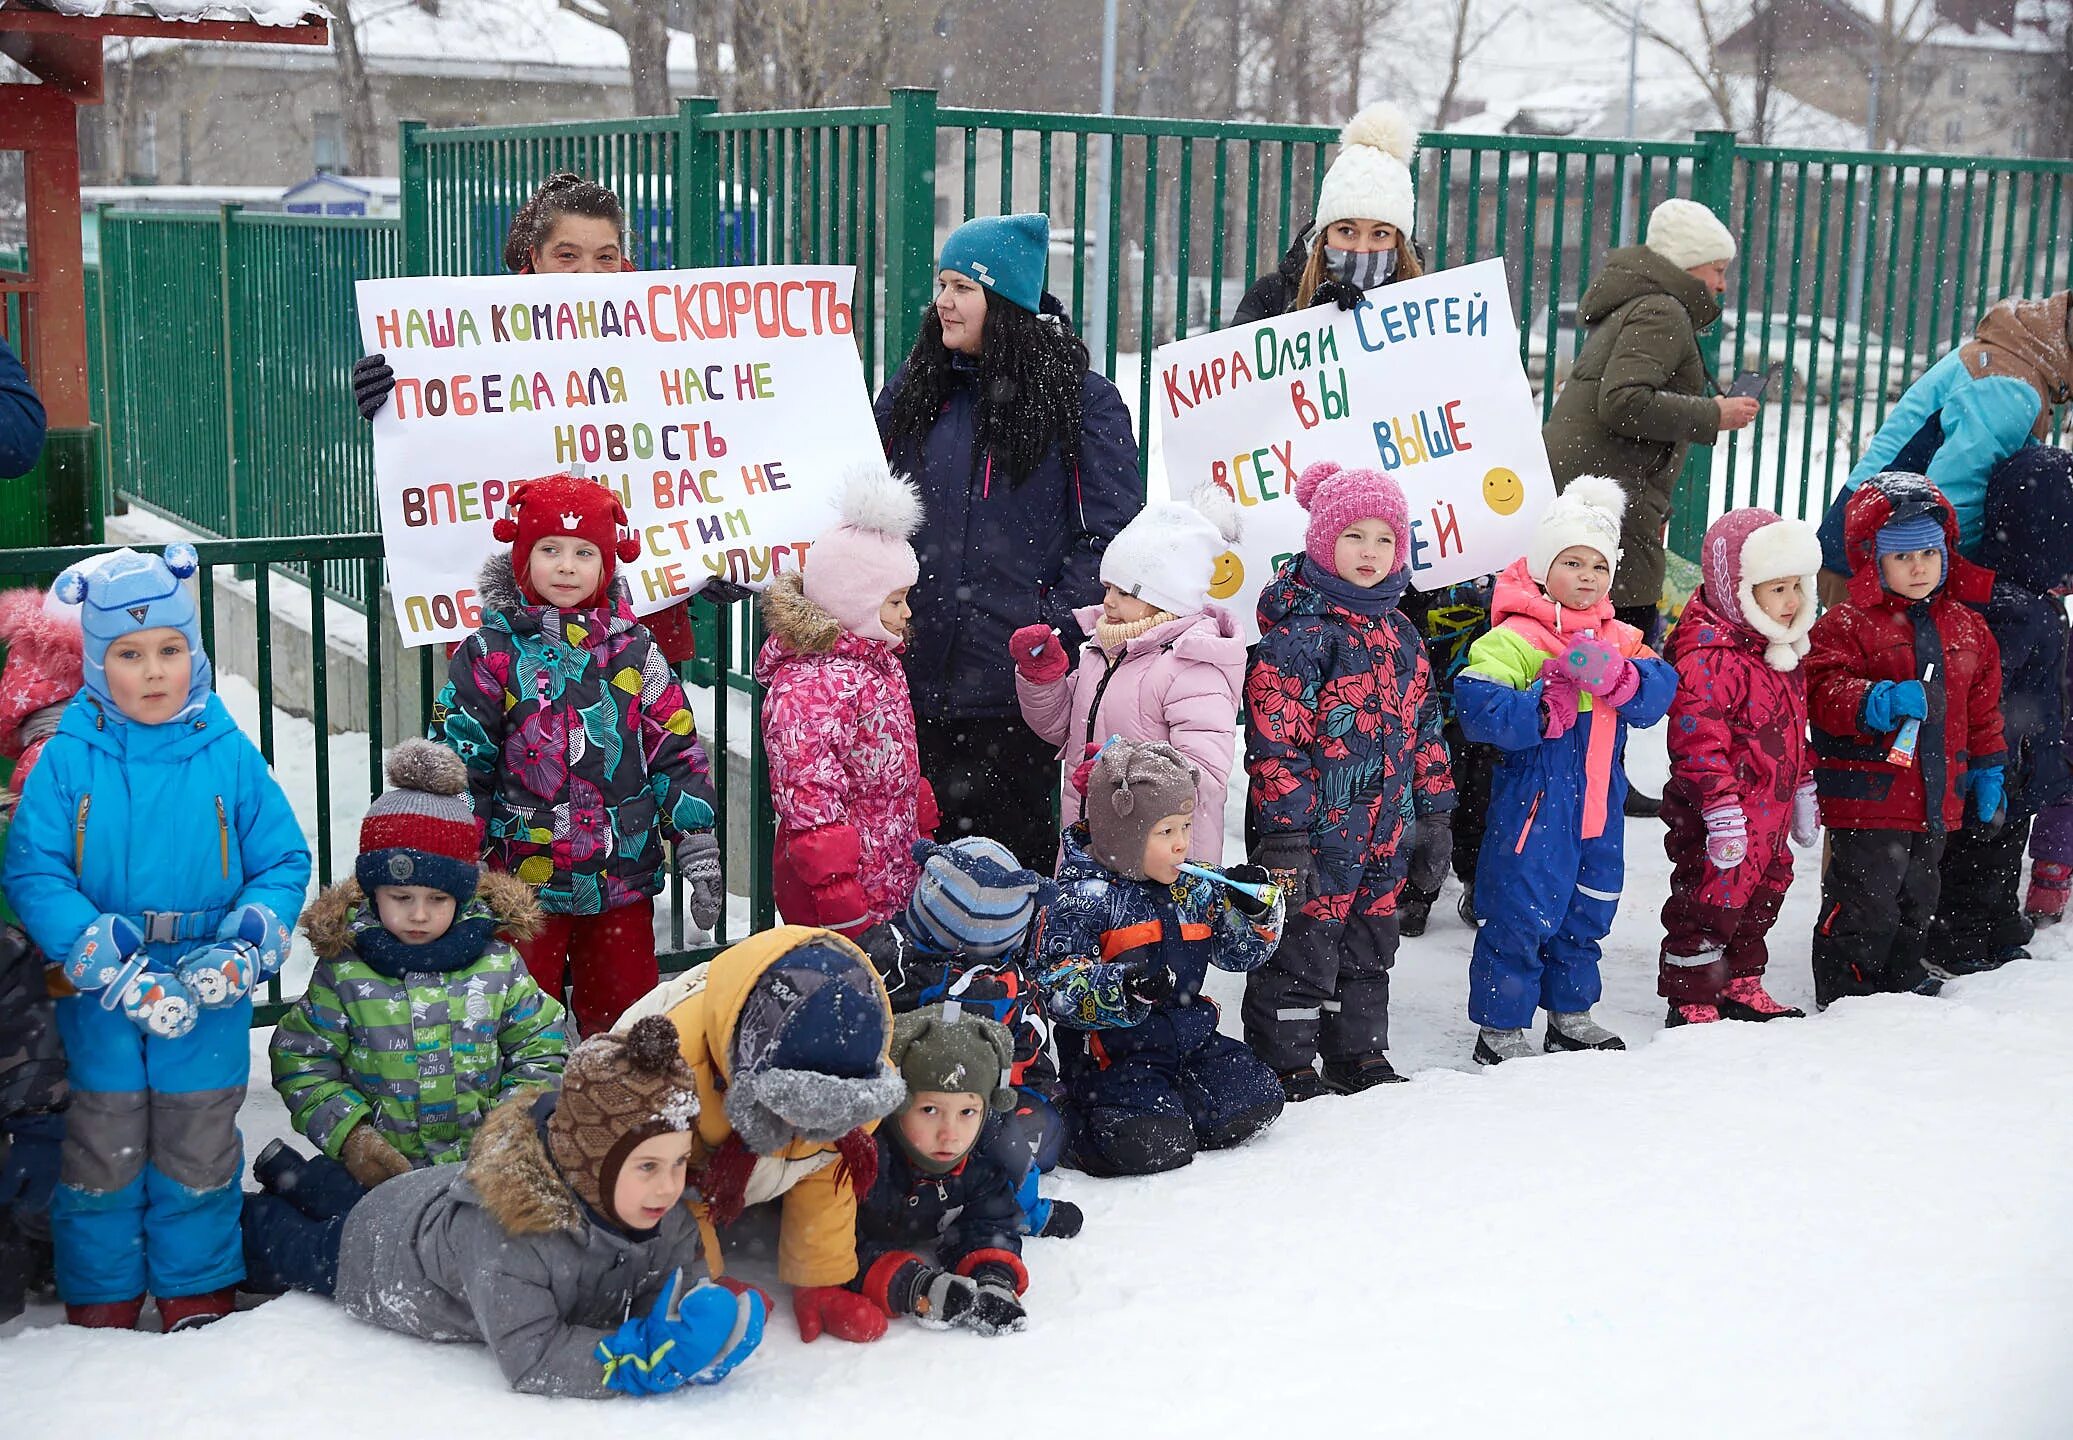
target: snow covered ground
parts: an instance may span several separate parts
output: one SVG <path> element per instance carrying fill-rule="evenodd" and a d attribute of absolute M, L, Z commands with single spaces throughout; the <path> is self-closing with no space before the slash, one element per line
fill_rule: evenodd
<path fill-rule="evenodd" d="M 1812 1020 L 1661 1033 L 1653 963 L 1667 873 L 1656 822 L 1630 821 L 1627 900 L 1607 951 L 1605 1018 L 1635 1046 L 1628 1054 L 1553 1057 L 1477 1073 L 1462 999 L 1470 935 L 1443 902 L 1426 937 L 1406 942 L 1396 972 L 1393 1055 L 1414 1083 L 1298 1107 L 1255 1143 L 1162 1178 L 1104 1182 L 1064 1173 L 1050 1187 L 1088 1210 L 1081 1238 L 1029 1243 L 1031 1328 L 993 1342 L 901 1324 L 877 1347 L 801 1343 L 782 1313 L 761 1352 L 720 1388 L 642 1403 L 653 1416 L 715 1434 L 911 1435 L 929 1411 L 986 1415 L 989 1429 L 1094 1435 L 1461 1434 L 1473 1427 L 1566 1435 L 2040 1437 L 2065 1434 L 2073 1398 L 2073 1240 L 2063 1219 L 2073 1184 L 2073 1074 L 2062 1039 L 2073 1019 L 2073 934 L 2044 933 L 2038 959 L 1950 986 L 1943 998 L 1852 1001 Z M 634 1402 L 594 1405 L 510 1395 L 485 1350 L 427 1345 L 362 1326 L 317 1300 L 291 1296 L 185 1337 L 68 1331 L 48 1306 L 0 1332 L 0 1429 L 10 1440 L 144 1431 L 163 1440 L 287 1427 L 304 1440 L 389 1433 L 624 1435 Z M 1777 931 L 1774 989 L 1809 1005 L 1807 946 L 1818 890 L 1807 863 Z M 283 1108 L 261 1077 L 244 1112 L 248 1149 L 289 1133 Z M 1211 987 L 1233 1029 L 1241 981 L 1218 975 Z M 1663 760 L 1643 747 L 1635 771 L 1654 785 Z M 264 1031 L 253 1035 L 255 1075 L 265 1076 Z"/>

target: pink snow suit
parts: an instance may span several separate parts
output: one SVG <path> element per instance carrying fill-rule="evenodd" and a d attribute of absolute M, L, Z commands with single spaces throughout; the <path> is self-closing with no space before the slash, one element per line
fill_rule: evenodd
<path fill-rule="evenodd" d="M 1199 613 L 1167 621 L 1130 640 L 1113 656 L 1092 638 L 1082 648 L 1079 664 L 1070 673 L 1050 682 L 1033 681 L 1017 670 L 1016 689 L 1023 719 L 1045 742 L 1058 746 L 1067 773 L 1084 759 L 1086 747 L 1118 734 L 1133 741 L 1170 743 L 1194 765 L 1199 775 L 1189 858 L 1212 867 L 1220 862 L 1227 780 L 1232 765 L 1246 654 L 1234 617 L 1213 604 Z M 1084 798 L 1069 785 L 1061 785 L 1061 819 L 1067 826 L 1083 817 Z M 1103 610 L 1092 605 L 1073 612 L 1081 630 L 1093 637 Z"/>
<path fill-rule="evenodd" d="M 786 574 L 774 581 L 763 599 L 770 634 L 757 659 L 754 676 L 766 689 L 762 712 L 771 796 L 779 824 L 772 857 L 776 905 L 787 923 L 826 926 L 852 936 L 904 909 L 919 875 L 910 847 L 936 826 L 935 801 L 920 772 L 912 707 L 897 646 L 846 631 L 829 612 L 805 598 L 798 574 Z"/>
<path fill-rule="evenodd" d="M 1796 792 L 1812 780 L 1804 671 L 1799 667 L 1815 612 L 1812 571 L 1819 566 L 1818 544 L 1810 529 L 1761 508 L 1743 508 L 1724 515 L 1709 528 L 1702 545 L 1703 588 L 1692 596 L 1666 646 L 1666 657 L 1679 672 L 1679 687 L 1670 709 L 1667 741 L 1673 773 L 1664 794 L 1665 845 L 1673 866 L 1671 892 L 1661 913 L 1666 932 L 1660 959 L 1659 993 L 1677 1004 L 1712 1004 L 1731 979 L 1762 974 L 1767 962 L 1766 938 L 1793 877 L 1790 841 Z M 1709 863 L 1707 815 L 1738 806 L 1746 825 L 1747 857 L 1725 871 Z M 1784 627 L 1756 608 L 1754 584 L 1799 574 L 1805 565 L 1803 611 Z"/>

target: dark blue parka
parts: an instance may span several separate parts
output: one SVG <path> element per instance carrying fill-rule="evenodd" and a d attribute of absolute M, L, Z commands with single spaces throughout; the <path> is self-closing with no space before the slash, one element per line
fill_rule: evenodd
<path fill-rule="evenodd" d="M 46 434 L 46 412 L 21 362 L 12 349 L 0 343 L 0 478 L 21 476 L 34 467 L 42 452 Z"/>
<path fill-rule="evenodd" d="M 1040 622 L 1057 628 L 1068 654 L 1085 642 L 1072 610 L 1101 600 L 1100 562 L 1105 547 L 1143 506 L 1143 484 L 1130 417 L 1114 384 L 1091 370 L 1082 379 L 1082 436 L 1076 469 L 1055 445 L 1019 485 L 976 445 L 977 362 L 958 355 L 953 361 L 959 383 L 924 441 L 892 445 L 889 429 L 893 405 L 905 379 L 905 367 L 888 382 L 874 408 L 893 468 L 910 474 L 922 493 L 923 523 L 913 542 L 921 570 L 909 597 L 913 612 L 905 651 L 913 708 L 924 719 L 1006 718 L 1020 715 L 1007 640 L 1016 628 Z"/>
<path fill-rule="evenodd" d="M 1988 481 L 1979 562 L 1996 573 L 1991 598 L 1979 609 L 2001 651 L 2003 732 L 2008 755 L 2007 792 L 2011 816 L 2033 813 L 2073 795 L 2073 767 L 2066 752 L 2064 682 L 2068 626 L 2064 600 L 2049 592 L 2073 582 L 2073 451 L 2032 444 L 1998 466 Z"/>
<path fill-rule="evenodd" d="M 890 1120 L 877 1131 L 878 1171 L 873 1186 L 860 1203 L 857 1216 L 858 1288 L 884 1306 L 901 1266 L 919 1261 L 969 1276 L 985 1265 L 1011 1277 L 1018 1292 L 1026 1286 L 1028 1276 L 1020 1258 L 1023 1211 L 1016 1194 L 1019 1178 L 998 1159 L 1001 1116 L 991 1114 L 971 1150 L 952 1172 L 931 1174 L 915 1166 L 893 1132 Z"/>

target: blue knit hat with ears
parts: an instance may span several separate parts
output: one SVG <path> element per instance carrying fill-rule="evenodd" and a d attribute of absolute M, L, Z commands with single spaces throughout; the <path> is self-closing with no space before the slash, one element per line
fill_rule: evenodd
<path fill-rule="evenodd" d="M 184 719 L 206 699 L 212 688 L 212 668 L 202 644 L 195 601 L 183 582 L 200 570 L 194 546 L 180 542 L 166 547 L 163 557 L 125 548 L 69 568 L 60 575 L 53 589 L 58 599 L 81 608 L 83 687 L 101 702 L 108 715 L 123 718 L 107 689 L 104 660 L 109 647 L 122 637 L 141 631 L 162 628 L 174 629 L 185 637 L 193 660 L 187 704 L 175 719 Z"/>
<path fill-rule="evenodd" d="M 1040 313 L 1049 249 L 1049 220 L 1041 213 L 975 218 L 958 227 L 944 243 L 937 269 L 963 273 L 988 290 L 1034 314 Z"/>

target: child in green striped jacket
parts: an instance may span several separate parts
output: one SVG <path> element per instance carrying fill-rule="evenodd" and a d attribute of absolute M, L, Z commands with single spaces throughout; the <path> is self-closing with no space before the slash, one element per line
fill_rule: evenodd
<path fill-rule="evenodd" d="M 451 750 L 414 739 L 394 748 L 386 765 L 390 789 L 374 802 L 362 826 L 355 876 L 324 891 L 305 911 L 301 921 L 318 958 L 306 995 L 278 1024 L 270 1046 L 273 1081 L 299 1130 L 367 1187 L 417 1167 L 464 1161 L 477 1126 L 507 1094 L 559 1080 L 566 1052 L 562 1006 L 533 982 L 513 946 L 536 933 L 542 917 L 530 888 L 514 877 L 482 869 L 464 765 Z"/>

